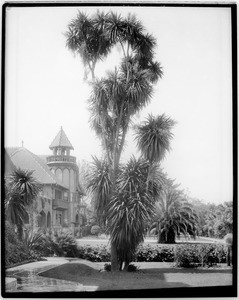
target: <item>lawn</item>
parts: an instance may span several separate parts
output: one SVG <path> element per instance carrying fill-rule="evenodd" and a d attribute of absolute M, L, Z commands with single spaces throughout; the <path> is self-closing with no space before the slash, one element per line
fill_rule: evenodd
<path fill-rule="evenodd" d="M 98 267 L 100 264 L 95 263 L 90 266 L 85 264 L 80 260 L 73 260 L 73 261 L 44 272 L 38 275 L 50 278 L 67 280 L 83 284 L 83 285 L 96 290 L 106 290 L 155 289 L 164 288 L 187 287 L 199 287 L 232 285 L 232 270 L 229 268 L 199 269 L 187 269 L 175 268 L 167 263 L 134 263 L 141 268 L 136 272 L 118 272 L 114 273 L 103 271 L 100 272 L 94 265 Z"/>

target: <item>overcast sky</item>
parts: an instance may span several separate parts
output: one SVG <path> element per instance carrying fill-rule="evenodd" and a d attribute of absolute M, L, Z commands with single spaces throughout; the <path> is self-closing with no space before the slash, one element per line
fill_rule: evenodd
<path fill-rule="evenodd" d="M 143 7 L 133 8 L 113 7 L 112 11 L 119 11 L 123 16 L 133 11 L 149 32 L 157 38 L 156 59 L 162 63 L 165 77 L 156 84 L 153 98 L 150 105 L 134 118 L 134 123 L 139 123 L 150 113 L 156 115 L 164 113 L 177 121 L 174 131 L 171 151 L 162 163 L 165 172 L 189 192 L 190 196 L 201 199 L 206 202 L 220 203 L 232 200 L 232 134 L 231 43 L 230 10 L 226 8 L 201 8 Z M 64 35 L 68 24 L 77 14 L 78 7 L 58 7 L 41 8 L 11 8 L 7 10 L 6 63 L 6 121 L 5 125 L 6 133 L 5 146 L 21 146 L 22 139 L 26 148 L 36 154 L 50 154 L 49 146 L 62 125 L 75 150 L 71 153 L 79 159 L 91 160 L 91 155 L 100 155 L 100 144 L 89 127 L 89 115 L 86 104 L 91 90 L 87 83 L 83 81 L 84 71 L 80 58 L 73 55 L 65 46 L 66 40 Z M 113 69 L 118 63 L 121 56 L 118 48 L 106 60 L 97 66 L 96 75 L 101 76 L 109 69 Z M 129 133 L 123 159 L 126 160 L 132 153 L 137 154 L 131 133 Z M 81 11 L 92 13 L 98 8 L 79 7 Z M 111 9 L 101 7 L 100 10 L 107 11 Z"/>

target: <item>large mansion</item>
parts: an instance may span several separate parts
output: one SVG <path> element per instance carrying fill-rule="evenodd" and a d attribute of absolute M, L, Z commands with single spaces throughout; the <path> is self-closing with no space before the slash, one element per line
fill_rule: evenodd
<path fill-rule="evenodd" d="M 79 170 L 76 161 L 76 157 L 72 156 L 70 151 L 74 149 L 61 126 L 61 128 L 49 147 L 53 151 L 51 156 L 42 155 L 38 156 L 23 147 L 7 148 L 5 154 L 5 175 L 8 176 L 16 168 L 26 169 L 34 171 L 33 175 L 40 184 L 42 188 L 34 207 L 26 220 L 26 224 L 31 220 L 34 229 L 41 228 L 46 228 L 56 230 L 64 228 L 70 229 L 74 233 L 79 232 L 80 227 L 86 223 L 86 207 L 83 202 L 84 192 L 79 181 Z"/>

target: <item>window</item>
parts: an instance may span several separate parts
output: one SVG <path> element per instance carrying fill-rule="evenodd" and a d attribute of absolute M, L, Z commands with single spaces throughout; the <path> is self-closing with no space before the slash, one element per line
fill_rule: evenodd
<path fill-rule="evenodd" d="M 64 199 L 63 197 L 64 201 L 68 201 L 68 192 L 64 192 Z"/>
<path fill-rule="evenodd" d="M 62 200 L 62 191 L 56 189 L 55 192 L 55 199 L 58 200 Z"/>
<path fill-rule="evenodd" d="M 57 212 L 56 215 L 56 225 L 62 225 L 62 213 L 61 212 Z"/>

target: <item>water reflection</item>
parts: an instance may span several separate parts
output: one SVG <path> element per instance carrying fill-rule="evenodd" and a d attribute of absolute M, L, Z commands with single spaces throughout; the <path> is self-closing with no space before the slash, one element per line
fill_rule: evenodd
<path fill-rule="evenodd" d="M 9 271 L 7 272 L 7 276 L 14 278 L 16 278 L 17 282 L 17 290 L 13 292 L 22 292 L 20 291 L 29 292 L 42 292 L 67 291 L 82 291 L 83 289 L 83 285 L 79 283 L 72 282 L 63 280 L 59 280 L 52 278 L 48 278 L 37 275 L 37 274 L 41 272 L 46 271 L 46 268 L 40 268 L 42 269 L 38 269 L 26 271 Z"/>

